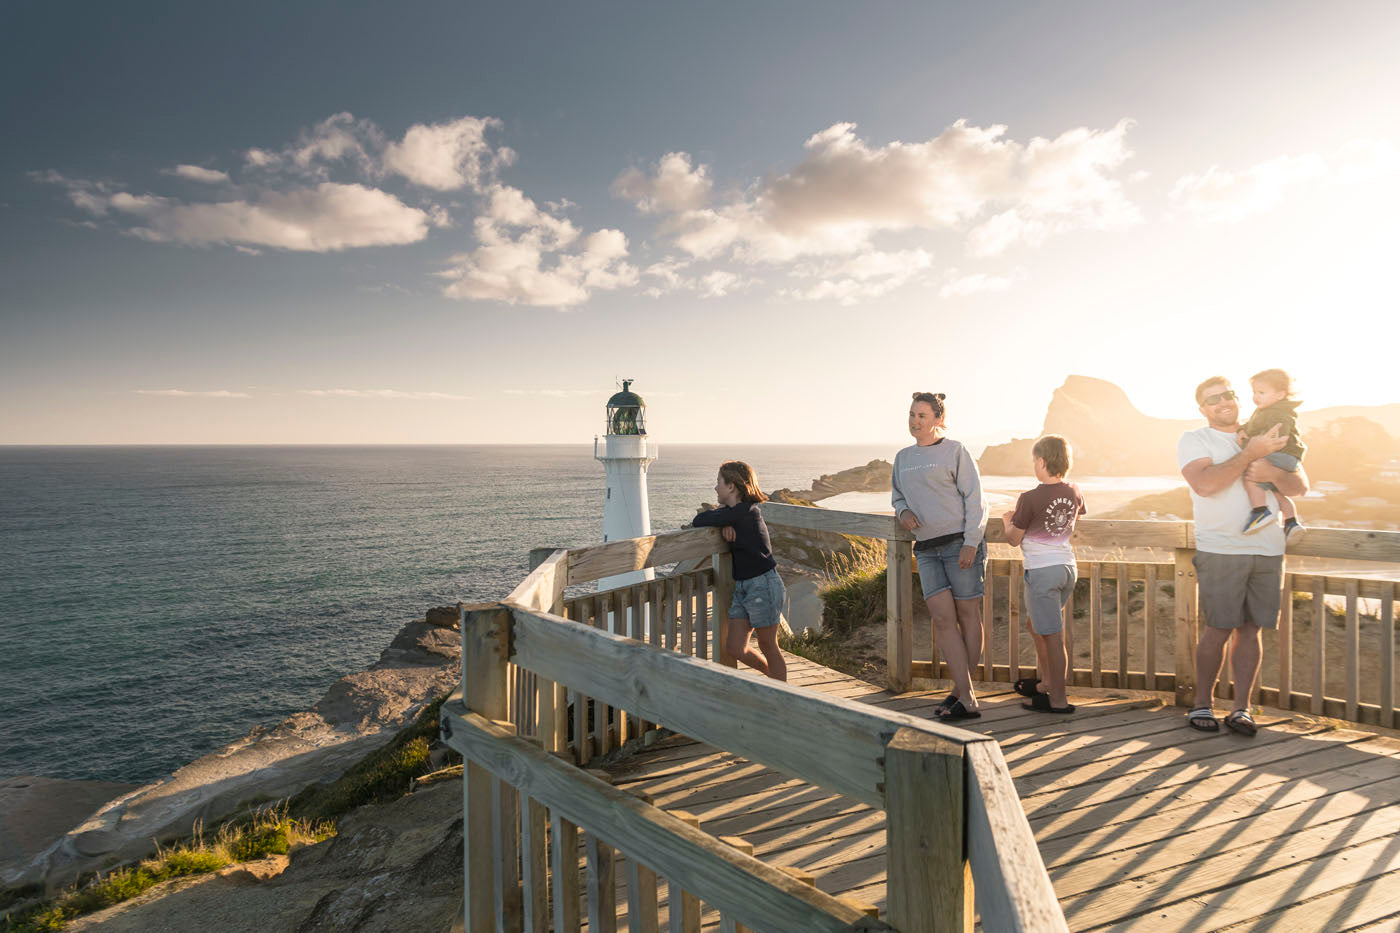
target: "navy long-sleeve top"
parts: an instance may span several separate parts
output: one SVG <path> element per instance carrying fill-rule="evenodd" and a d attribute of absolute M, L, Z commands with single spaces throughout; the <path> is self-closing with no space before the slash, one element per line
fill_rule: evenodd
<path fill-rule="evenodd" d="M 696 515 L 692 523 L 694 527 L 717 527 L 730 526 L 735 529 L 735 540 L 731 545 L 734 579 L 739 580 L 751 579 L 776 568 L 776 562 L 773 556 L 769 532 L 756 502 L 742 502 L 732 506 L 722 507 L 702 512 Z"/>

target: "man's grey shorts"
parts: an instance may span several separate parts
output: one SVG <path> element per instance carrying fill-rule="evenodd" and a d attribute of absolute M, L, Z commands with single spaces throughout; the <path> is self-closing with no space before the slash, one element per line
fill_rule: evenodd
<path fill-rule="evenodd" d="M 1250 621 L 1261 628 L 1276 629 L 1281 600 L 1283 557 L 1241 554 L 1218 554 L 1198 551 L 1192 560 L 1196 571 L 1201 613 L 1206 626 L 1223 629 L 1234 629 Z"/>
<path fill-rule="evenodd" d="M 1024 571 L 1024 603 L 1029 614 L 1032 630 L 1038 635 L 1045 636 L 1059 633 L 1063 627 L 1062 609 L 1072 597 L 1077 579 L 1077 566 L 1067 564 L 1058 564 Z"/>

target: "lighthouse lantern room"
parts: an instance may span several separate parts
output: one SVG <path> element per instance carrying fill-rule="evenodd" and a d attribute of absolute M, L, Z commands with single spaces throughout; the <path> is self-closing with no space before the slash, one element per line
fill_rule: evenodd
<path fill-rule="evenodd" d="M 646 431 L 644 400 L 630 389 L 633 380 L 625 379 L 621 389 L 608 400 L 604 438 L 595 438 L 595 458 L 604 464 L 606 481 L 603 528 L 604 542 L 650 535 L 650 525 L 647 480 L 647 467 L 657 459 L 657 447 Z M 653 570 L 646 569 L 599 580 L 599 589 L 608 589 L 653 578 Z"/>

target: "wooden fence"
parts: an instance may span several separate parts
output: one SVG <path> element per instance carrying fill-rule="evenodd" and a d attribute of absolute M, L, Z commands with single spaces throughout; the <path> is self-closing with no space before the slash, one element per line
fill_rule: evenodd
<path fill-rule="evenodd" d="M 660 929 L 659 879 L 664 879 L 670 931 L 699 931 L 702 903 L 719 912 L 722 930 L 803 931 L 840 930 L 971 931 L 974 901 L 984 930 L 1067 930 L 1066 925 L 997 743 L 981 735 L 735 672 L 700 655 L 723 644 L 722 625 L 732 586 L 730 559 L 716 529 L 694 529 L 579 549 L 554 551 L 501 603 L 462 607 L 463 689 L 443 706 L 443 738 L 464 755 L 466 922 L 467 930 L 578 930 L 586 917 L 590 932 L 615 930 L 618 865 L 624 865 L 629 930 Z M 655 723 L 886 811 L 888 863 L 886 919 L 871 918 L 867 908 L 825 895 L 807 881 L 754 859 L 739 840 L 717 839 L 701 832 L 693 818 L 619 791 L 575 762 Z M 566 585 L 679 561 L 680 573 L 643 584 L 565 601 Z M 566 602 L 578 618 L 565 619 Z"/>
<path fill-rule="evenodd" d="M 1194 565 L 1194 523 L 1187 522 L 1081 520 L 1071 543 L 1082 552 L 1124 554 L 1147 548 L 1163 556 L 1136 560 L 1080 558 L 1077 573 L 1087 584 L 1086 600 L 1066 607 L 1066 645 L 1073 659 L 1075 638 L 1089 638 L 1089 667 L 1075 667 L 1070 681 L 1075 685 L 1173 691 L 1179 705 L 1192 705 L 1195 686 L 1195 652 L 1199 619 Z M 1400 582 L 1328 574 L 1285 573 L 1281 615 L 1271 657 L 1266 660 L 1253 702 L 1400 729 L 1400 712 L 1395 706 L 1395 601 Z M 908 689 L 914 677 L 948 676 L 945 663 L 913 660 L 913 537 L 890 516 L 843 512 L 769 502 L 761 506 L 768 524 L 882 539 L 887 543 L 887 628 L 889 687 L 898 693 Z M 989 560 L 982 608 L 988 638 L 979 673 L 983 681 L 1010 682 L 1034 670 L 1029 635 L 1023 636 L 1022 561 L 1003 558 Z M 1287 549 L 1290 556 L 1394 563 L 1400 577 L 1400 532 L 1310 528 Z M 1328 665 L 1326 596 L 1345 600 L 1341 664 Z M 1294 596 L 1306 596 L 1310 622 L 1307 645 L 1295 652 Z M 1173 622 L 1169 644 L 1159 644 L 1159 613 L 1157 596 L 1170 594 Z M 1375 659 L 1375 701 L 1362 700 L 1361 660 L 1365 655 Z M 1000 517 L 988 521 L 987 540 L 992 544 L 1006 543 Z M 1362 598 L 1376 601 L 1376 618 L 1364 625 L 1359 606 Z M 1228 662 L 1217 691 L 1222 697 L 1234 697 Z M 1304 670 L 1295 670 L 1295 653 L 1304 656 Z M 1105 612 L 1106 593 L 1112 593 L 1111 613 Z M 1087 630 L 1074 619 L 1087 614 Z M 1004 619 L 1004 628 L 991 625 L 994 617 Z"/>

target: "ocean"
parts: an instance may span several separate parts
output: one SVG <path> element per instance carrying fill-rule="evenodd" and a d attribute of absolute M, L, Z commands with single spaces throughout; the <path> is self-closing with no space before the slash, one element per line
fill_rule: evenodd
<path fill-rule="evenodd" d="M 600 541 L 604 484 L 591 445 L 555 446 L 287 447 L 0 447 L 0 774 L 138 782 L 152 780 L 249 732 L 311 707 L 337 678 L 371 665 L 399 628 L 433 606 L 503 597 L 524 574 L 530 547 L 583 545 Z M 814 477 L 893 455 L 903 442 L 896 437 L 888 446 L 752 446 L 664 445 L 649 474 L 653 530 L 679 528 L 712 493 L 719 462 L 737 457 L 755 465 L 763 488 L 807 488 Z"/>

